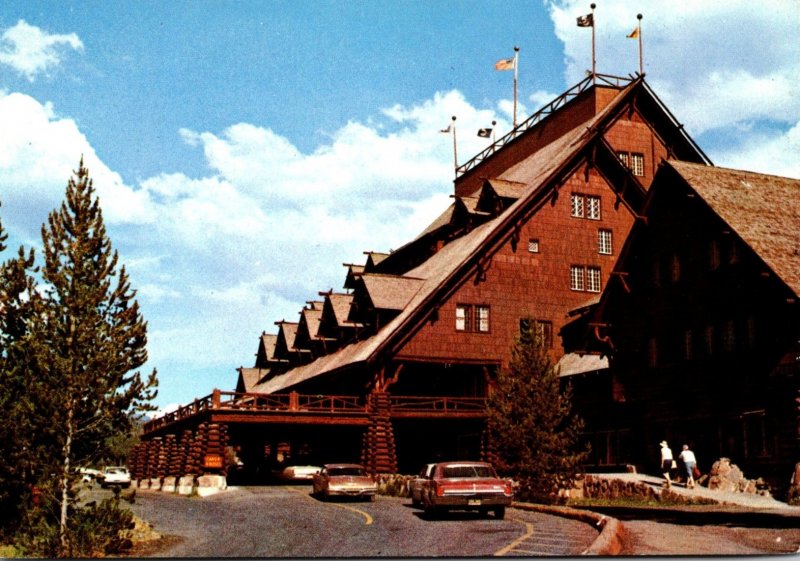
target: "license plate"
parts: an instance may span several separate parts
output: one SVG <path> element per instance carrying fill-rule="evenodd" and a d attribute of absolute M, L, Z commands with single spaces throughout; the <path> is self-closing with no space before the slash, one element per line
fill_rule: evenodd
<path fill-rule="evenodd" d="M 468 506 L 480 506 L 481 504 L 481 500 L 479 499 L 471 499 L 469 500 L 468 501 Z"/>

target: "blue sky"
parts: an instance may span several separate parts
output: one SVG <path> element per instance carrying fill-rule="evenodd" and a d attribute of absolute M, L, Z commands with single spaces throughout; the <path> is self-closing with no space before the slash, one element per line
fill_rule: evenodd
<path fill-rule="evenodd" d="M 66 181 L 83 153 L 95 183 L 112 240 L 129 272 L 149 327 L 149 367 L 159 368 L 159 406 L 165 407 L 235 385 L 237 366 L 252 366 L 260 332 L 274 332 L 277 320 L 296 321 L 300 307 L 322 290 L 342 288 L 345 262 L 363 263 L 365 250 L 387 251 L 410 240 L 449 204 L 453 178 L 452 144 L 439 132 L 456 114 L 460 163 L 487 145 L 475 132 L 495 120 L 498 135 L 511 128 L 512 72 L 495 72 L 493 64 L 520 46 L 519 120 L 582 79 L 591 64 L 591 30 L 575 26 L 575 17 L 589 12 L 589 2 L 553 1 L 255 2 L 48 2 L 6 0 L 0 13 L 0 213 L 12 245 L 40 246 L 39 228 L 63 197 Z M 645 67 L 648 82 L 716 164 L 800 178 L 800 45 L 800 5 L 795 0 L 703 2 L 596 0 L 598 72 L 625 75 L 638 71 L 637 42 L 624 37 L 636 26 L 636 13 L 642 13 Z"/>

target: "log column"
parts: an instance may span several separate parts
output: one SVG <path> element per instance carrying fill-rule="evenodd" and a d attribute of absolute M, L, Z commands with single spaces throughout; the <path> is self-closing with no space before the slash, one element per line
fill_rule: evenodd
<path fill-rule="evenodd" d="M 395 443 L 390 415 L 390 401 L 388 392 L 375 390 L 369 395 L 369 406 L 370 424 L 364 436 L 362 448 L 362 461 L 367 472 L 373 475 L 381 473 L 397 473 L 397 461 Z"/>

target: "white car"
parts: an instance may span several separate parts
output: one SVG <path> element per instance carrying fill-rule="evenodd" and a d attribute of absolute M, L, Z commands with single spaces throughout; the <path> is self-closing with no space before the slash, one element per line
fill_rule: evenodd
<path fill-rule="evenodd" d="M 81 467 L 83 468 L 79 468 L 78 472 L 81 476 L 81 481 L 85 483 L 92 483 L 95 479 L 99 479 L 102 474 L 99 470 L 94 469 L 90 468 L 85 468 Z"/>
<path fill-rule="evenodd" d="M 117 486 L 127 488 L 131 485 L 131 477 L 126 467 L 120 466 L 113 466 L 111 467 L 106 467 L 98 478 L 100 481 L 102 488 Z"/>

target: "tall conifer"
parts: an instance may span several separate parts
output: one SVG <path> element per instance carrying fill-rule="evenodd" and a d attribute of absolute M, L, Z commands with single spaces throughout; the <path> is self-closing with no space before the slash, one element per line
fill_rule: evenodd
<path fill-rule="evenodd" d="M 552 364 L 545 346 L 529 331 L 524 331 L 517 340 L 512 350 L 510 363 L 506 369 L 501 370 L 490 394 L 488 408 L 489 441 L 492 458 L 500 472 L 513 477 L 520 484 L 517 494 L 520 499 L 555 503 L 558 499 L 558 490 L 571 487 L 581 464 L 586 458 L 586 451 L 580 448 L 579 439 L 583 424 L 582 420 L 572 412 L 570 387 L 562 390 L 557 370 Z"/>
<path fill-rule="evenodd" d="M 0 264 L 0 409 L 3 413 L 3 421 L 0 425 L 0 525 L 0 531 L 14 532 L 21 519 L 23 504 L 37 475 L 36 463 L 39 453 L 39 441 L 36 437 L 38 412 L 29 392 L 30 381 L 35 377 L 31 374 L 34 362 L 28 347 L 30 325 L 35 315 L 40 301 L 34 278 L 34 251 L 26 253 L 21 246 L 16 257 Z M 0 253 L 6 249 L 7 236 L 0 222 Z"/>
<path fill-rule="evenodd" d="M 118 270 L 118 254 L 112 250 L 92 181 L 82 159 L 79 168 L 68 181 L 65 200 L 59 209 L 52 212 L 42 231 L 44 258 L 42 276 L 47 292 L 35 335 L 41 380 L 40 405 L 51 411 L 54 443 L 53 468 L 58 475 L 56 498 L 60 506 L 59 523 L 60 555 L 71 555 L 68 527 L 68 519 L 73 469 L 80 463 L 103 457 L 109 436 L 129 431 L 136 413 L 154 408 L 148 403 L 155 396 L 157 383 L 155 370 L 144 381 L 137 369 L 147 361 L 146 328 L 124 267 Z"/>

